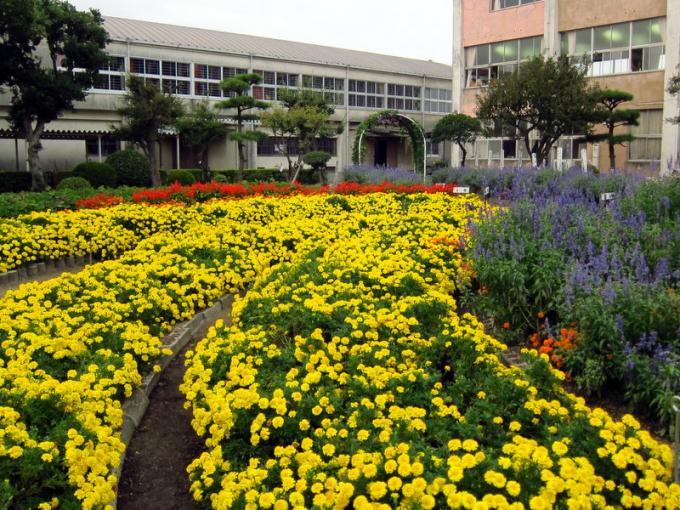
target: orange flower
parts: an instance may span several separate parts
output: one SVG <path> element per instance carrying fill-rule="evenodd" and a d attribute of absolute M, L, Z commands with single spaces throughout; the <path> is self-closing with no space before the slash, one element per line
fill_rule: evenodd
<path fill-rule="evenodd" d="M 545 317 L 545 313 L 543 311 L 539 311 L 537 315 L 538 318 L 540 319 L 544 319 Z"/>
<path fill-rule="evenodd" d="M 508 322 L 504 322 L 502 326 L 504 330 L 510 329 L 510 323 Z"/>

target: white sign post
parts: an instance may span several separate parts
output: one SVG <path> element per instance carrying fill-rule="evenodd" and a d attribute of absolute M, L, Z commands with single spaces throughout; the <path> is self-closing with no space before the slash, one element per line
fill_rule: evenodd
<path fill-rule="evenodd" d="M 593 164 L 594 166 L 599 168 L 600 164 L 600 144 L 595 144 L 593 147 Z"/>
<path fill-rule="evenodd" d="M 582 169 L 584 173 L 587 173 L 588 169 L 588 159 L 587 150 L 585 149 L 581 149 L 581 159 Z"/>
<path fill-rule="evenodd" d="M 558 172 L 562 172 L 563 170 L 563 148 L 558 146 L 557 151 L 557 159 L 556 163 Z"/>
<path fill-rule="evenodd" d="M 501 169 L 505 168 L 505 154 L 503 149 L 501 149 L 500 158 L 500 167 Z"/>
<path fill-rule="evenodd" d="M 488 153 L 488 166 L 490 169 L 493 163 L 493 154 L 492 150 L 489 150 Z"/>
<path fill-rule="evenodd" d="M 536 153 L 532 153 L 531 155 L 532 167 L 537 169 L 538 165 L 537 157 Z"/>

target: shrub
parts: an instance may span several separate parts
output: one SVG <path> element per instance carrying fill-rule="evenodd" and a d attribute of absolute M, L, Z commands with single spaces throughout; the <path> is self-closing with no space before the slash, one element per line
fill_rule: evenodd
<path fill-rule="evenodd" d="M 15 192 L 27 191 L 31 189 L 31 175 L 27 172 L 0 172 L 0 193 Z"/>
<path fill-rule="evenodd" d="M 196 178 L 192 172 L 188 170 L 175 170 L 168 173 L 168 182 L 173 183 L 178 182 L 183 185 L 190 185 L 196 183 Z"/>
<path fill-rule="evenodd" d="M 81 177 L 67 177 L 60 182 L 57 187 L 58 190 L 63 190 L 67 189 L 70 190 L 91 189 L 92 187 L 89 181 Z"/>
<path fill-rule="evenodd" d="M 214 173 L 212 177 L 212 181 L 214 182 L 221 183 L 228 183 L 229 181 L 227 177 L 223 174 L 219 173 Z"/>
<path fill-rule="evenodd" d="M 144 187 L 151 185 L 150 172 L 150 165 L 148 160 L 143 154 L 131 149 L 129 149 L 115 152 L 108 156 L 106 162 L 109 165 L 116 171 L 118 185 L 122 185 Z"/>
<path fill-rule="evenodd" d="M 77 177 L 81 177 L 85 179 L 94 187 L 98 187 L 102 186 L 109 187 L 114 187 L 116 184 L 116 172 L 113 167 L 105 163 L 93 162 L 85 162 L 76 166 L 73 171 L 73 176 Z"/>

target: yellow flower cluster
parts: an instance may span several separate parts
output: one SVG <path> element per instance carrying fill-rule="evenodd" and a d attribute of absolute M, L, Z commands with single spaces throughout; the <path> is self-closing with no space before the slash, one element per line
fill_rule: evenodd
<path fill-rule="evenodd" d="M 219 201 L 187 207 L 177 206 L 152 207 L 128 205 L 97 211 L 33 215 L 2 223 L 17 227 L 5 231 L 5 241 L 12 246 L 21 246 L 22 238 L 37 239 L 44 245 L 63 246 L 51 254 L 93 250 L 93 238 L 112 255 L 121 250 L 133 248 L 117 260 L 90 266 L 80 273 L 22 287 L 0 300 L 0 506 L 20 509 L 77 507 L 82 508 L 104 508 L 112 500 L 117 481 L 110 471 L 118 464 L 123 445 L 119 439 L 123 413 L 121 404 L 164 351 L 160 338 L 175 322 L 186 319 L 226 292 L 240 291 L 265 270 L 291 258 L 296 251 L 306 252 L 334 237 L 338 215 L 358 225 L 359 221 L 332 200 L 299 198 L 287 200 L 253 199 L 241 201 Z M 383 205 L 366 198 L 363 207 L 376 212 Z M 125 245 L 118 226 L 134 234 Z M 394 214 L 401 210 L 399 202 L 393 203 Z"/>
<path fill-rule="evenodd" d="M 458 313 L 454 295 L 467 270 L 456 248 L 458 240 L 469 241 L 465 226 L 479 217 L 481 203 L 442 196 L 373 196 L 345 198 L 333 217 L 334 229 L 328 229 L 317 197 L 297 203 L 320 227 L 316 232 L 308 231 L 290 262 L 265 269 L 249 292 L 233 306 L 234 326 L 216 325 L 188 359 L 183 389 L 197 434 L 204 438 L 205 450 L 188 468 L 194 499 L 211 508 L 337 509 L 442 508 L 680 508 L 680 486 L 671 483 L 671 449 L 654 441 L 631 416 L 618 422 L 561 389 L 559 372 L 552 370 L 546 358 L 534 357 L 527 372 L 503 366 L 498 357 L 504 346 L 489 336 L 473 316 Z"/>

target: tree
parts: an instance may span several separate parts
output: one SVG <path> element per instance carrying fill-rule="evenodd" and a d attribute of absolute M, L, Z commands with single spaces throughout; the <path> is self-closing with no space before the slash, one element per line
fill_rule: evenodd
<path fill-rule="evenodd" d="M 249 131 L 244 131 L 244 122 L 258 120 L 258 115 L 246 112 L 255 109 L 264 110 L 269 107 L 268 103 L 256 99 L 248 94 L 252 86 L 261 82 L 262 78 L 256 74 L 241 74 L 222 81 L 221 87 L 224 92 L 233 96 L 218 103 L 216 107 L 229 110 L 236 110 L 236 114 L 229 116 L 236 121 L 236 131 L 229 133 L 229 139 L 238 143 L 239 170 L 237 180 L 242 179 L 242 171 L 246 168 L 248 161 L 246 150 L 246 141 L 261 141 L 265 135 L 255 130 Z"/>
<path fill-rule="evenodd" d="M 482 127 L 481 122 L 477 119 L 461 113 L 453 113 L 445 116 L 436 124 L 432 134 L 432 140 L 435 144 L 444 141 L 451 141 L 455 143 L 460 147 L 462 155 L 461 162 L 461 167 L 465 167 L 467 152 L 465 145 L 467 143 L 474 143 L 479 134 L 482 132 Z"/>
<path fill-rule="evenodd" d="M 84 100 L 87 92 L 95 82 L 99 68 L 105 64 L 108 58 L 104 50 L 108 40 L 101 16 L 97 10 L 79 11 L 67 2 L 60 0 L 3 0 L 0 4 L 0 85 L 7 85 L 11 92 L 11 104 L 9 112 L 9 120 L 13 130 L 25 139 L 27 144 L 27 159 L 32 178 L 32 190 L 41 190 L 45 188 L 45 180 L 40 163 L 41 140 L 46 124 L 57 119 L 65 111 L 73 109 L 75 102 Z"/>
<path fill-rule="evenodd" d="M 677 96 L 680 92 L 680 72 L 670 79 L 668 84 L 667 91 L 673 96 Z M 680 111 L 677 116 L 671 118 L 667 120 L 670 122 L 676 124 L 680 124 Z"/>
<path fill-rule="evenodd" d="M 161 181 L 159 163 L 156 154 L 156 148 L 160 138 L 160 129 L 173 127 L 184 111 L 181 101 L 173 95 L 162 92 L 157 84 L 133 75 L 127 79 L 127 91 L 123 99 L 123 105 L 117 110 L 123 119 L 123 124 L 114 130 L 115 135 L 120 139 L 132 142 L 139 146 L 149 160 L 151 169 L 151 181 L 153 186 L 161 186 Z"/>
<path fill-rule="evenodd" d="M 548 159 L 552 147 L 561 136 L 572 133 L 589 134 L 592 115 L 596 105 L 596 97 L 588 85 L 586 76 L 587 68 L 583 63 L 572 62 L 567 56 L 561 56 L 556 59 L 537 56 L 521 65 L 514 73 L 491 82 L 487 90 L 478 97 L 477 106 L 477 116 L 484 120 L 493 121 L 516 132 L 518 138 L 523 140 L 528 153 L 536 153 L 539 162 Z M 539 136 L 532 146 L 530 141 L 533 132 Z"/>
<path fill-rule="evenodd" d="M 281 90 L 280 99 L 284 106 L 263 113 L 261 117 L 263 126 L 269 128 L 274 136 L 284 138 L 287 142 L 282 145 L 282 151 L 288 162 L 288 178 L 291 182 L 296 180 L 304 165 L 304 155 L 317 149 L 317 143 L 319 139 L 333 136 L 342 132 L 342 126 L 337 127 L 329 120 L 335 109 L 322 94 L 314 91 L 303 89 L 299 90 Z M 295 140 L 297 151 L 297 160 L 293 159 L 290 152 L 292 140 Z"/>
<path fill-rule="evenodd" d="M 602 124 L 606 127 L 607 132 L 600 134 L 592 134 L 587 136 L 586 140 L 592 142 L 606 141 L 608 143 L 609 155 L 610 169 L 615 169 L 616 165 L 615 146 L 631 142 L 636 138 L 631 133 L 621 134 L 615 134 L 615 130 L 619 127 L 632 126 L 637 126 L 640 113 L 638 110 L 622 109 L 617 108 L 623 103 L 632 101 L 633 95 L 624 91 L 609 89 L 596 91 L 598 105 L 594 113 L 593 119 L 595 123 Z"/>
<path fill-rule="evenodd" d="M 186 146 L 191 147 L 194 151 L 200 155 L 200 166 L 203 171 L 203 181 L 206 182 L 210 179 L 209 172 L 208 157 L 209 147 L 212 142 L 224 138 L 228 131 L 226 126 L 219 118 L 215 111 L 209 105 L 206 100 L 197 104 L 193 111 L 179 118 L 176 123 L 176 127 Z"/>

